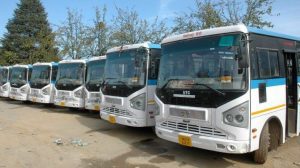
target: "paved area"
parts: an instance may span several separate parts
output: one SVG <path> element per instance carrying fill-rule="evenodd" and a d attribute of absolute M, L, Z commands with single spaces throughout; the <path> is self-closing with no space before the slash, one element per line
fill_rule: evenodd
<path fill-rule="evenodd" d="M 267 163 L 263 165 L 254 164 L 251 159 L 250 154 L 240 155 L 232 155 L 185 147 L 157 138 L 150 128 L 132 128 L 123 126 L 113 125 L 105 121 L 100 120 L 98 113 L 86 112 L 64 108 L 60 108 L 36 104 L 24 103 L 1 98 L 0 101 L 0 168 L 44 168 L 53 167 L 57 168 L 61 167 L 80 168 L 152 168 L 167 167 L 174 168 L 179 167 L 183 168 L 204 167 L 287 167 L 300 167 L 300 137 L 290 139 L 276 151 L 269 153 L 269 158 Z"/>

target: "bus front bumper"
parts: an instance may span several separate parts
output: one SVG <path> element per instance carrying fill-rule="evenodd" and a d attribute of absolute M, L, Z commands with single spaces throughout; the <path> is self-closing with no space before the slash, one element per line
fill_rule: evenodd
<path fill-rule="evenodd" d="M 173 142 L 178 143 L 182 145 L 204 149 L 213 151 L 226 153 L 237 154 L 241 154 L 249 152 L 249 141 L 237 141 L 219 138 L 204 136 L 186 133 L 182 133 L 175 131 L 156 126 L 156 132 L 157 136 L 163 139 Z M 187 144 L 186 140 L 191 142 Z"/>
<path fill-rule="evenodd" d="M 0 97 L 9 97 L 9 92 L 8 91 L 4 91 L 0 90 Z"/>
<path fill-rule="evenodd" d="M 72 101 L 70 100 L 66 101 L 68 100 L 55 99 L 54 102 L 55 105 L 63 107 L 79 108 L 83 108 L 85 107 L 84 105 L 84 101 L 78 100 L 72 100 Z"/>
<path fill-rule="evenodd" d="M 41 97 L 29 96 L 28 100 L 29 98 L 29 101 L 36 103 L 50 104 L 51 103 L 50 98 L 49 96 L 49 98 L 45 97 Z"/>
<path fill-rule="evenodd" d="M 123 116 L 119 116 L 115 115 L 100 111 L 100 115 L 102 119 L 106 120 L 113 124 L 118 124 L 134 127 L 147 127 L 146 119 L 140 119 L 129 117 Z"/>
<path fill-rule="evenodd" d="M 99 100 L 94 98 L 95 99 L 91 98 L 90 99 L 88 98 L 86 99 L 85 100 L 85 109 L 90 110 L 96 111 L 99 112 L 100 110 L 100 105 L 99 102 L 98 104 Z"/>
<path fill-rule="evenodd" d="M 27 95 L 17 94 L 9 94 L 9 98 L 20 101 L 27 101 Z"/>

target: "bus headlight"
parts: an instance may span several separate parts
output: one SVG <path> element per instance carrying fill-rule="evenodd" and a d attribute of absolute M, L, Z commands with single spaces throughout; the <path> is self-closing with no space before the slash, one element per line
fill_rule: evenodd
<path fill-rule="evenodd" d="M 141 94 L 137 96 L 130 100 L 130 107 L 138 110 L 145 110 L 145 93 Z"/>
<path fill-rule="evenodd" d="M 75 93 L 74 91 L 74 96 L 78 98 L 83 98 L 83 91 L 84 90 L 81 89 L 77 90 Z"/>
<path fill-rule="evenodd" d="M 42 93 L 45 95 L 50 95 L 50 87 L 48 87 L 44 89 L 43 88 Z"/>
<path fill-rule="evenodd" d="M 156 116 L 160 114 L 160 109 L 159 105 L 155 102 L 154 106 L 155 112 L 155 114 Z"/>
<path fill-rule="evenodd" d="M 27 87 L 24 87 L 20 89 L 20 92 L 23 94 L 27 93 Z"/>
<path fill-rule="evenodd" d="M 8 86 L 6 85 L 2 87 L 2 91 L 7 91 L 8 90 Z"/>
<path fill-rule="evenodd" d="M 249 112 L 248 108 L 249 104 L 249 102 L 247 101 L 223 113 L 223 122 L 228 125 L 244 128 L 247 128 L 248 126 Z"/>

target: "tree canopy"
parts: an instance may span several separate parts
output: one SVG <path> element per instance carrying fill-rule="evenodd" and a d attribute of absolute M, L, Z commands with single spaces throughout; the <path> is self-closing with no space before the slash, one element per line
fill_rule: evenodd
<path fill-rule="evenodd" d="M 7 65 L 19 63 L 27 64 L 28 63 L 56 61 L 58 60 L 57 53 L 57 48 L 55 48 L 54 35 L 47 19 L 47 14 L 43 6 L 39 0 L 21 0 L 14 12 L 13 18 L 9 20 L 6 27 L 8 32 L 4 34 L 4 38 L 0 40 L 2 41 L 1 54 L 1 64 Z"/>
<path fill-rule="evenodd" d="M 67 9 L 67 18 L 60 24 L 56 28 L 55 33 L 53 33 L 47 19 L 47 14 L 40 0 L 21 0 L 15 11 L 13 18 L 9 20 L 6 27 L 8 29 L 0 43 L 0 65 L 20 63 L 32 63 L 40 61 L 55 61 L 59 58 L 64 59 L 68 58 L 75 59 L 85 58 L 95 56 L 104 55 L 109 48 L 122 45 L 140 43 L 147 41 L 155 43 L 160 43 L 162 39 L 169 35 L 222 26 L 232 25 L 240 23 L 244 23 L 245 25 L 260 28 L 273 26 L 272 22 L 265 20 L 266 16 L 274 16 L 272 8 L 274 0 L 195 0 L 194 5 L 188 12 L 182 13 L 176 13 L 175 18 L 159 19 L 159 16 L 151 18 L 142 18 L 138 12 L 133 8 L 125 8 L 115 7 L 115 14 L 108 19 L 107 14 L 108 10 L 105 5 L 94 9 L 94 17 L 91 24 L 84 23 L 82 13 L 72 9 Z"/>

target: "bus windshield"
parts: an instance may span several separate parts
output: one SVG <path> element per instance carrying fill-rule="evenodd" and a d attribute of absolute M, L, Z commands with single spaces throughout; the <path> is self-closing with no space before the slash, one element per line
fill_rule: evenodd
<path fill-rule="evenodd" d="M 8 69 L 4 68 L 0 68 L 0 85 L 2 85 L 8 82 Z"/>
<path fill-rule="evenodd" d="M 103 82 L 103 76 L 104 72 L 105 60 L 104 59 L 102 60 L 98 60 L 92 61 L 87 64 L 87 71 L 86 88 L 90 91 L 99 91 L 101 83 Z"/>
<path fill-rule="evenodd" d="M 113 85 L 139 86 L 143 86 L 145 85 L 145 81 L 146 71 L 145 73 L 146 66 L 146 62 L 147 54 L 146 49 L 142 48 L 144 49 L 134 49 L 117 52 L 109 53 L 107 55 L 107 60 L 105 68 L 105 73 L 104 75 L 106 84 Z"/>
<path fill-rule="evenodd" d="M 38 66 L 34 66 L 33 69 L 31 77 L 31 83 L 44 84 L 49 84 L 50 82 L 50 71 L 51 69 L 49 65 L 40 65 Z"/>
<path fill-rule="evenodd" d="M 14 67 L 13 69 L 12 67 L 11 77 L 10 81 L 12 86 L 23 85 L 25 85 L 27 82 L 27 68 L 21 67 Z"/>
<path fill-rule="evenodd" d="M 56 83 L 57 85 L 66 84 L 70 85 L 79 86 L 84 84 L 84 63 L 61 63 L 63 64 L 59 64 L 58 69 L 57 81 Z"/>
<path fill-rule="evenodd" d="M 246 71 L 243 69 L 239 69 L 239 66 L 237 56 L 237 51 L 240 40 L 240 34 L 228 35 L 213 36 L 187 40 L 179 41 L 163 45 L 162 48 L 162 55 L 158 83 L 158 88 L 183 89 L 202 89 L 218 91 L 219 90 L 232 90 L 236 89 L 240 90 L 246 88 L 245 79 L 245 75 Z"/>

